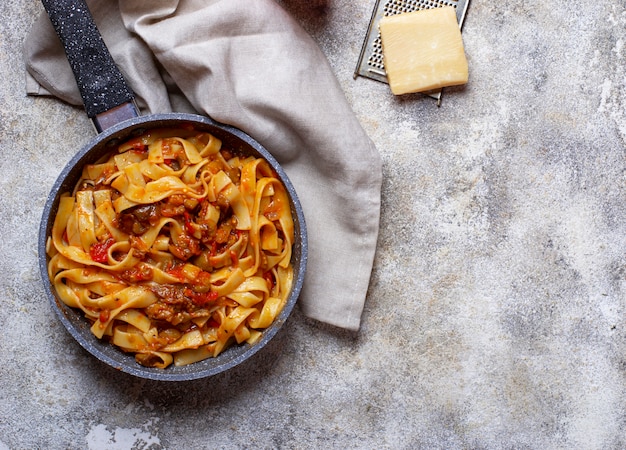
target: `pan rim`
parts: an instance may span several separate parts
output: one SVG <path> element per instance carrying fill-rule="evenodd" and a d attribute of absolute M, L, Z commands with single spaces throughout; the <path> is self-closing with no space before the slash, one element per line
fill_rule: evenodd
<path fill-rule="evenodd" d="M 81 346 L 100 361 L 118 370 L 140 378 L 162 381 L 188 381 L 213 376 L 237 366 L 254 355 L 269 343 L 278 332 L 291 314 L 301 292 L 308 258 L 308 239 L 304 213 L 295 189 L 283 168 L 268 150 L 242 130 L 201 115 L 185 113 L 166 113 L 136 117 L 119 123 L 97 135 L 82 147 L 66 164 L 57 177 L 45 202 L 39 227 L 38 244 L 38 256 L 40 273 L 46 296 L 57 317 L 72 336 Z M 163 369 L 143 367 L 135 362 L 133 357 L 125 354 L 110 344 L 87 334 L 83 328 L 79 328 L 78 321 L 87 322 L 81 314 L 63 304 L 57 297 L 49 281 L 46 248 L 49 234 L 60 195 L 67 191 L 68 181 L 77 168 L 92 160 L 94 154 L 101 155 L 105 153 L 106 143 L 114 139 L 121 133 L 129 133 L 142 127 L 155 128 L 164 123 L 194 123 L 210 128 L 216 128 L 247 145 L 268 161 L 286 187 L 292 204 L 292 211 L 296 225 L 295 247 L 298 265 L 295 272 L 292 290 L 281 312 L 272 325 L 264 330 L 259 341 L 253 345 L 243 344 L 232 346 L 218 357 L 179 367 L 173 366 Z M 116 359 L 112 355 L 122 357 Z"/>

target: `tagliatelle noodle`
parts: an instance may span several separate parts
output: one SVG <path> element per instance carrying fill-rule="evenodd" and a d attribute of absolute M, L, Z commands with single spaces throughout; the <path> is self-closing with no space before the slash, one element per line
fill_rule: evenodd
<path fill-rule="evenodd" d="M 100 162 L 86 166 L 73 192 L 61 196 L 48 245 L 48 275 L 60 301 L 71 307 L 80 309 L 91 323 L 91 331 L 98 338 L 108 340 L 123 351 L 134 353 L 138 363 L 165 369 L 169 364 L 184 365 L 217 356 L 230 345 L 257 342 L 264 329 L 271 325 L 283 308 L 293 284 L 291 257 L 294 238 L 294 226 L 287 190 L 266 161 L 223 148 L 219 139 L 208 133 L 182 129 L 158 129 L 128 140 Z"/>

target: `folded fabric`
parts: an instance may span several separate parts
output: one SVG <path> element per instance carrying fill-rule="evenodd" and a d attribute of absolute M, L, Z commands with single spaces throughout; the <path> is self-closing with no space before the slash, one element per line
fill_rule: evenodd
<path fill-rule="evenodd" d="M 309 235 L 309 261 L 299 305 L 306 316 L 340 327 L 355 330 L 359 328 L 371 272 L 378 234 L 382 170 L 379 154 L 354 115 L 325 57 L 311 37 L 273 0 L 161 0 L 147 2 L 143 0 L 94 1 L 87 2 L 105 42 L 136 95 L 142 113 L 196 112 L 241 129 L 251 135 L 269 150 L 283 166 L 297 191 L 303 207 Z M 32 95 L 52 95 L 75 106 L 83 104 L 63 49 L 47 17 L 42 15 L 26 39 L 24 47 L 27 75 L 26 91 Z"/>

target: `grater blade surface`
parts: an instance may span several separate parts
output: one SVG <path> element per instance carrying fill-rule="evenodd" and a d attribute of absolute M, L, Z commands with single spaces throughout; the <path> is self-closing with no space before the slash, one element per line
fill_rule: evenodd
<path fill-rule="evenodd" d="M 462 27 L 470 0 L 377 0 L 372 15 L 354 74 L 354 78 L 361 76 L 388 84 L 384 65 L 380 33 L 378 27 L 381 17 L 419 10 L 447 6 L 451 6 L 455 8 L 458 24 Z M 442 89 L 424 93 L 437 100 L 439 105 L 441 101 Z"/>

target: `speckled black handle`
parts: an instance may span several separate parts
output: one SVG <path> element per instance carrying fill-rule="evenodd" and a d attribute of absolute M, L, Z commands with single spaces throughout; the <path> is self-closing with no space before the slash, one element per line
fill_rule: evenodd
<path fill-rule="evenodd" d="M 134 94 L 125 81 L 109 52 L 96 26 L 92 16 L 84 0 L 41 0 L 62 43 L 75 76 L 84 104 L 88 117 L 92 118 L 117 106 L 133 100 Z"/>

